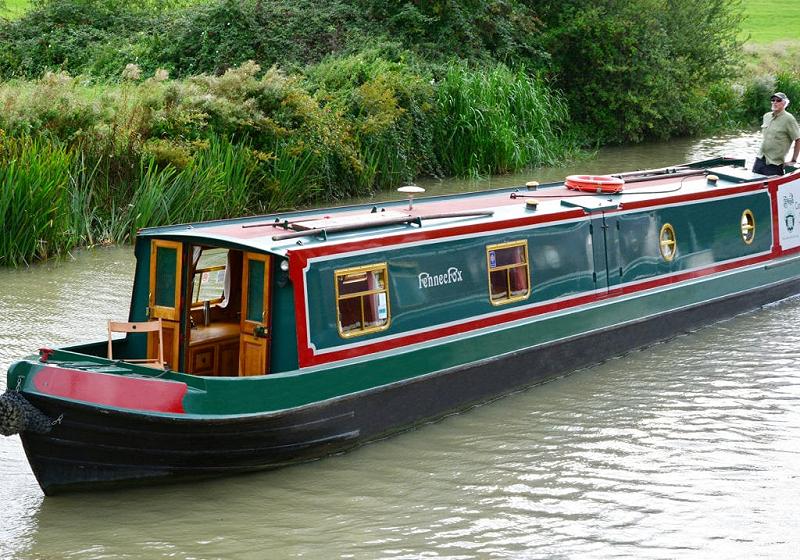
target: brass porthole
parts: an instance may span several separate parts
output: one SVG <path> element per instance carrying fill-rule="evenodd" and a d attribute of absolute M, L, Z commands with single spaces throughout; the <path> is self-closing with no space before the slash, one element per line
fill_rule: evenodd
<path fill-rule="evenodd" d="M 662 257 L 668 262 L 674 259 L 676 252 L 676 237 L 674 229 L 668 222 L 661 227 L 659 238 L 659 246 Z"/>
<path fill-rule="evenodd" d="M 754 238 L 756 225 L 754 216 L 751 210 L 747 209 L 742 213 L 741 220 L 741 235 L 744 242 L 749 245 L 753 242 Z"/>

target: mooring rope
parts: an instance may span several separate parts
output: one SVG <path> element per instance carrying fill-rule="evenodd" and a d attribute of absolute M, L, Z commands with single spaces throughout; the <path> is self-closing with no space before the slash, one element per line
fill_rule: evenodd
<path fill-rule="evenodd" d="M 9 436 L 26 431 L 43 434 L 49 432 L 55 423 L 47 416 L 30 404 L 17 390 L 8 390 L 0 396 L 0 435 Z"/>

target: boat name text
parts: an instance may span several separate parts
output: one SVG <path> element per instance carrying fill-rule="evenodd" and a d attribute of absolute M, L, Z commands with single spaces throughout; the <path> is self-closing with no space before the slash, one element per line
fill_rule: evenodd
<path fill-rule="evenodd" d="M 456 267 L 450 267 L 445 274 L 432 275 L 426 272 L 423 272 L 418 275 L 419 287 L 421 289 L 439 286 L 446 284 L 461 282 L 463 280 L 462 275 L 462 271 Z"/>

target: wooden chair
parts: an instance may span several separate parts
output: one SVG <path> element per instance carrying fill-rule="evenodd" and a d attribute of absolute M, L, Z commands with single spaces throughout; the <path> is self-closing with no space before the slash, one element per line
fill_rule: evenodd
<path fill-rule="evenodd" d="M 164 358 L 163 329 L 162 321 L 159 317 L 159 320 L 143 322 L 122 322 L 108 321 L 108 358 L 113 360 L 112 347 L 112 333 L 148 333 L 152 332 L 157 333 L 158 341 L 158 358 L 134 359 L 126 359 L 122 361 L 133 363 L 138 363 L 150 367 L 156 367 L 162 369 L 166 369 L 166 364 Z"/>

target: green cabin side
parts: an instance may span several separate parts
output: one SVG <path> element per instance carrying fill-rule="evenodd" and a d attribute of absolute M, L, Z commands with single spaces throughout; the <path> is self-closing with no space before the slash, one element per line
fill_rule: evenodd
<path fill-rule="evenodd" d="M 434 332 L 445 325 L 469 321 L 588 294 L 601 294 L 618 287 L 685 272 L 713 267 L 728 261 L 770 252 L 773 244 L 769 193 L 761 191 L 744 195 L 632 212 L 600 212 L 560 223 L 518 227 L 499 232 L 380 248 L 369 252 L 357 250 L 310 262 L 305 278 L 308 301 L 302 302 L 309 318 L 309 348 L 316 351 L 350 347 L 413 332 Z M 343 274 L 386 267 L 388 314 L 385 328 L 364 329 L 352 334 L 342 332 L 343 303 L 336 282 Z M 494 298 L 493 291 L 504 288 L 493 283 L 492 253 L 498 248 L 524 247 L 524 274 L 530 286 L 520 297 Z M 664 238 L 666 227 L 674 234 L 674 245 L 665 253 L 669 240 Z M 376 301 L 372 307 L 378 309 L 381 303 Z M 752 221 L 753 229 L 744 228 Z"/>

